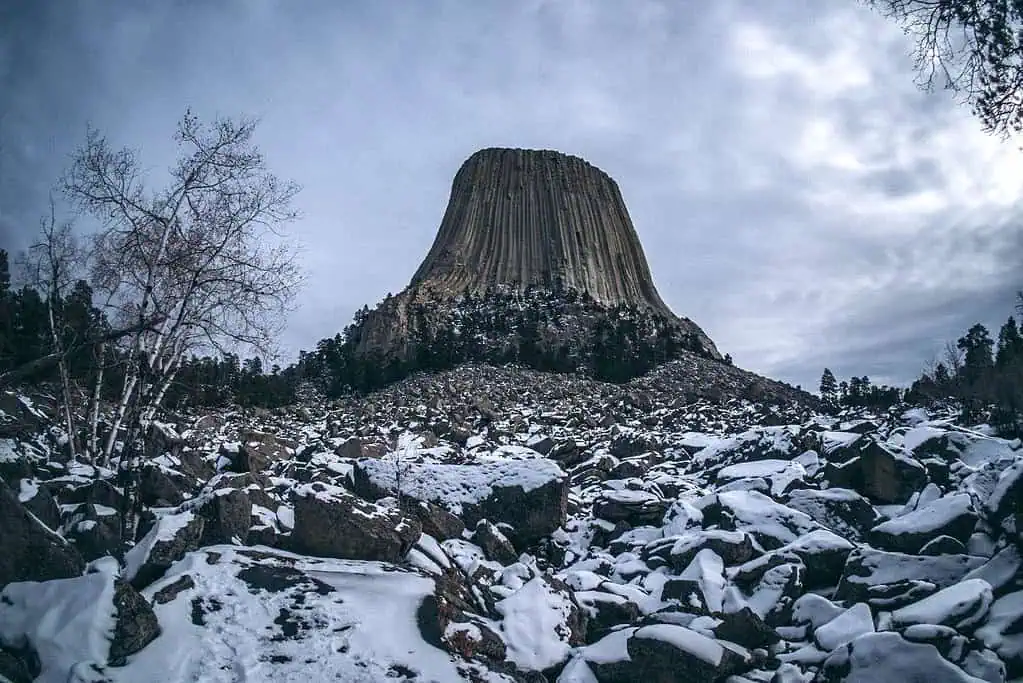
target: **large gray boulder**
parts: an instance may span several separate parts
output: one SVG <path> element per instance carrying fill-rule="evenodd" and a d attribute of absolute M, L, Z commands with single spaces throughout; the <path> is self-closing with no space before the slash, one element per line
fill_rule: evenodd
<path fill-rule="evenodd" d="M 28 581 L 43 581 L 79 576 L 84 569 L 84 562 L 79 553 L 62 538 L 41 522 L 20 503 L 16 494 L 4 485 L 0 484 L 0 549 L 0 590 L 9 583 Z"/>
<path fill-rule="evenodd" d="M 481 519 L 509 525 L 501 529 L 517 549 L 521 550 L 545 537 L 564 524 L 567 514 L 568 477 L 556 464 L 546 459 L 502 460 L 461 465 L 441 464 L 396 463 L 391 460 L 363 459 L 356 463 L 353 475 L 355 493 L 370 501 L 393 495 L 397 488 L 395 472 L 400 472 L 402 497 L 435 503 L 461 518 L 467 528 L 474 528 Z"/>
<path fill-rule="evenodd" d="M 970 572 L 984 564 L 984 558 L 967 555 L 922 556 L 877 550 L 865 545 L 852 551 L 848 557 L 835 594 L 836 599 L 854 602 L 867 602 L 877 608 L 894 609 L 907 605 L 960 581 Z"/>
<path fill-rule="evenodd" d="M 871 530 L 869 537 L 872 544 L 878 547 L 908 553 L 917 553 L 929 542 L 941 536 L 947 536 L 966 544 L 975 528 L 978 518 L 969 494 L 956 494 L 940 498 L 911 512 L 878 525 Z"/>
<path fill-rule="evenodd" d="M 362 499 L 340 487 L 316 482 L 295 488 L 294 514 L 295 526 L 292 536 L 292 541 L 297 551 L 319 556 L 344 559 L 400 562 L 420 537 L 422 526 L 418 521 L 404 516 L 399 512 Z"/>

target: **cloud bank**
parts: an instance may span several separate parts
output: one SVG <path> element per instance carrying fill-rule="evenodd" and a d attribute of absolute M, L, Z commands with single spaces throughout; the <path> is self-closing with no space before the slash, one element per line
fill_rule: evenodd
<path fill-rule="evenodd" d="M 455 170 L 470 153 L 483 146 L 551 148 L 586 158 L 618 180 L 663 297 L 676 311 L 697 321 L 741 367 L 813 388 L 825 364 L 841 376 L 869 374 L 876 382 L 906 382 L 945 343 L 978 321 L 997 326 L 1010 312 L 1023 268 L 1019 220 L 1023 187 L 1023 151 L 981 132 L 979 124 L 946 93 L 922 93 L 914 85 L 906 37 L 853 0 L 723 0 L 712 2 L 554 0 L 406 3 L 253 2 L 197 3 L 38 3 L 15 0 L 0 14 L 0 243 L 23 247 L 45 205 L 47 193 L 90 122 L 118 143 L 139 148 L 154 170 L 173 159 L 172 127 L 187 105 L 203 116 L 245 113 L 261 117 L 258 139 L 274 171 L 304 185 L 294 237 L 303 245 L 308 285 L 280 346 L 291 355 L 342 329 L 356 309 L 404 287 L 435 237 Z"/>

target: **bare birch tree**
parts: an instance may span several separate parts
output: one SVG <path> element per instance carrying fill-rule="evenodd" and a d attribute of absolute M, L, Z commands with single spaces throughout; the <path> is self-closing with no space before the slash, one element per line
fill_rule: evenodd
<path fill-rule="evenodd" d="M 297 216 L 291 205 L 299 186 L 281 180 L 267 170 L 264 158 L 253 142 L 254 120 L 218 119 L 205 126 L 191 112 L 186 112 L 174 133 L 180 154 L 165 186 L 151 187 L 135 152 L 127 149 L 116 150 L 97 132 L 91 129 L 62 182 L 63 191 L 77 206 L 103 222 L 92 241 L 91 284 L 112 302 L 109 317 L 123 325 L 134 325 L 137 331 L 121 340 L 126 371 L 101 458 L 108 462 L 123 443 L 120 461 L 122 471 L 135 472 L 139 465 L 138 440 L 145 437 L 186 353 L 202 347 L 221 350 L 241 344 L 265 353 L 271 348 L 301 281 L 295 250 L 282 242 L 282 227 Z M 144 324 L 155 317 L 160 321 L 155 326 Z"/>
<path fill-rule="evenodd" d="M 64 426 L 68 440 L 69 458 L 76 461 L 78 455 L 76 419 L 67 355 L 64 339 L 63 303 L 83 264 L 83 255 L 77 245 L 70 222 L 57 222 L 55 202 L 50 197 L 50 214 L 41 220 L 38 241 L 31 245 L 22 258 L 22 265 L 27 283 L 45 297 L 48 327 L 52 349 L 58 370 Z"/>

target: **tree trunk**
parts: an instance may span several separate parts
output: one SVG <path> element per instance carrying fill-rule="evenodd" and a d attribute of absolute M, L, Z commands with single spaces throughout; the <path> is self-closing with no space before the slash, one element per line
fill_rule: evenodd
<path fill-rule="evenodd" d="M 64 419 L 67 435 L 70 461 L 75 462 L 77 458 L 76 436 L 72 406 L 69 375 L 67 364 L 67 355 L 64 350 L 62 342 L 58 333 L 54 309 L 55 293 L 51 291 L 47 304 L 48 321 L 54 350 L 58 355 L 58 365 L 61 387 Z"/>
<path fill-rule="evenodd" d="M 106 342 L 100 342 L 96 348 L 97 371 L 89 407 L 88 450 L 91 460 L 105 464 L 105 459 L 100 461 L 98 428 L 99 418 L 99 408 L 105 365 L 105 356 Z"/>

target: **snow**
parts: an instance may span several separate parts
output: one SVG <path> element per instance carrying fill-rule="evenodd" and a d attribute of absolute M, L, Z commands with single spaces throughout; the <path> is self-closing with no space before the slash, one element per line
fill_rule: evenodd
<path fill-rule="evenodd" d="M 968 494 L 954 494 L 935 501 L 923 507 L 876 526 L 873 531 L 892 535 L 928 533 L 940 530 L 957 518 L 973 511 L 972 500 Z"/>
<path fill-rule="evenodd" d="M 824 455 L 829 455 L 839 448 L 851 445 L 861 438 L 859 434 L 850 432 L 834 431 L 826 431 L 820 434 Z"/>
<path fill-rule="evenodd" d="M 33 499 L 38 494 L 39 488 L 38 483 L 32 479 L 21 479 L 20 481 L 18 497 L 19 502 L 25 503 Z"/>
<path fill-rule="evenodd" d="M 519 486 L 527 493 L 554 481 L 560 481 L 567 476 L 553 461 L 544 459 L 514 460 L 501 459 L 465 465 L 423 463 L 409 463 L 409 472 L 403 477 L 402 486 L 406 495 L 421 500 L 427 500 L 441 505 L 454 514 L 461 514 L 464 505 L 478 504 L 493 494 L 494 489 Z M 375 486 L 388 490 L 393 490 L 395 481 L 395 463 L 384 460 L 362 459 L 359 463 Z"/>
<path fill-rule="evenodd" d="M 132 580 L 146 562 L 153 547 L 159 542 L 172 541 L 180 530 L 194 520 L 194 514 L 189 509 L 183 512 L 164 515 L 158 518 L 152 529 L 133 547 L 124 555 L 126 580 Z"/>
<path fill-rule="evenodd" d="M 174 566 L 165 578 L 143 591 L 147 598 L 187 573 L 196 584 L 168 603 L 153 605 L 164 632 L 141 652 L 129 658 L 128 666 L 112 671 L 116 683 L 189 683 L 196 681 L 219 683 L 274 680 L 283 683 L 308 683 L 317 679 L 365 683 L 392 679 L 396 666 L 415 672 L 418 681 L 465 681 L 453 657 L 423 641 L 416 623 L 416 612 L 424 597 L 433 592 L 433 580 L 383 563 L 336 560 L 314 560 L 262 547 L 280 558 L 272 563 L 293 567 L 336 589 L 324 596 L 314 591 L 306 592 L 301 610 L 295 609 L 294 593 L 253 591 L 235 576 L 240 568 L 253 564 L 233 546 L 214 546 L 206 549 L 222 555 L 215 564 L 208 564 L 206 551 L 193 552 Z M 274 637 L 282 608 L 310 628 L 300 630 L 296 637 Z M 215 598 L 220 606 L 204 614 L 205 627 L 192 623 L 193 600 Z"/>
<path fill-rule="evenodd" d="M 72 670 L 86 671 L 92 665 L 105 666 L 109 650 L 109 640 L 115 627 L 114 600 L 114 577 L 106 573 L 96 572 L 79 577 L 43 582 L 24 582 L 8 584 L 0 595 L 0 640 L 5 645 L 17 648 L 29 643 L 39 657 L 42 669 L 37 681 L 41 683 L 66 683 Z"/>
<path fill-rule="evenodd" d="M 713 666 L 718 666 L 721 662 L 724 652 L 724 647 L 714 640 L 684 627 L 667 624 L 654 624 L 639 628 L 633 636 L 634 638 L 656 640 L 665 642 L 696 657 Z"/>
<path fill-rule="evenodd" d="M 981 579 L 969 579 L 943 589 L 917 602 L 897 610 L 891 616 L 892 623 L 896 625 L 931 624 L 952 626 L 958 628 L 964 628 L 974 625 L 987 615 L 993 600 L 992 589 L 989 583 Z"/>
<path fill-rule="evenodd" d="M 581 649 L 580 654 L 587 662 L 598 664 L 605 664 L 632 660 L 627 649 L 627 642 L 638 629 L 634 627 L 627 627 L 608 634 L 596 642 Z"/>
<path fill-rule="evenodd" d="M 495 608 L 504 618 L 502 624 L 507 650 L 507 658 L 522 669 L 539 671 L 564 661 L 571 650 L 568 640 L 570 633 L 566 622 L 574 607 L 568 595 L 556 591 L 539 576 L 527 582 L 509 596 L 495 604 Z"/>
<path fill-rule="evenodd" d="M 722 611 L 724 589 L 725 587 L 724 564 L 721 558 L 712 550 L 705 548 L 698 553 L 686 569 L 680 574 L 679 578 L 696 582 L 704 597 L 707 609 L 715 613 Z"/>
<path fill-rule="evenodd" d="M 719 482 L 725 482 L 743 479 L 763 478 L 770 481 L 772 495 L 781 495 L 793 482 L 801 480 L 807 475 L 806 469 L 800 464 L 792 461 L 769 459 L 727 466 L 718 471 L 717 478 Z"/>
<path fill-rule="evenodd" d="M 865 603 L 857 603 L 816 630 L 814 634 L 815 641 L 823 650 L 832 651 L 839 647 L 864 634 L 874 632 L 874 623 L 870 607 Z"/>

